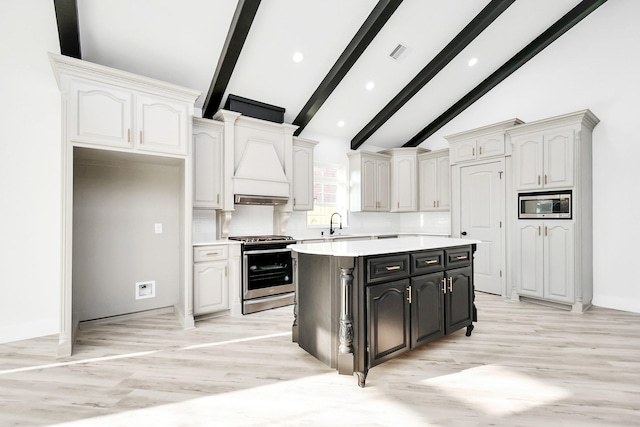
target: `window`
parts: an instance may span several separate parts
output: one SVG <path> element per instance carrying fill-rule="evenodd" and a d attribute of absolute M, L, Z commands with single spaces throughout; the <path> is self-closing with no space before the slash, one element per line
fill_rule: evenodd
<path fill-rule="evenodd" d="M 314 210 L 307 212 L 307 226 L 329 226 L 331 216 L 334 212 L 338 212 L 342 217 L 342 224 L 345 228 L 347 217 L 347 196 L 346 173 L 344 165 L 323 163 L 314 163 Z"/>

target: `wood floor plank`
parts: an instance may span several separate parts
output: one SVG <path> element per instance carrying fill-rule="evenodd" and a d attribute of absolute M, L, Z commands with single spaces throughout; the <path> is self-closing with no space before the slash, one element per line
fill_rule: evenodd
<path fill-rule="evenodd" d="M 594 307 L 582 315 L 526 302 L 516 302 L 479 292 L 476 299 L 479 321 L 470 338 L 460 331 L 371 369 L 364 389 L 358 387 L 355 377 L 339 375 L 291 342 L 292 307 L 284 307 L 237 318 L 226 316 L 199 321 L 195 329 L 184 331 L 171 313 L 82 325 L 73 356 L 63 359 L 55 359 L 57 337 L 47 337 L 0 345 L 0 426 L 212 426 L 323 426 L 327 425 L 372 426 L 538 426 L 542 425 L 599 426 L 637 426 L 640 413 L 640 315 Z"/>

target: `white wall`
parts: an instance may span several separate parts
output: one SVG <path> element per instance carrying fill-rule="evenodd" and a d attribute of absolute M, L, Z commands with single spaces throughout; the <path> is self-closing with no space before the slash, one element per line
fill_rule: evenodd
<path fill-rule="evenodd" d="M 181 223 L 179 217 L 181 192 L 180 179 L 181 171 L 178 165 L 153 163 L 154 159 L 150 156 L 143 162 L 127 159 L 114 160 L 105 155 L 88 159 L 77 155 L 81 149 L 76 148 L 74 164 L 73 261 L 73 278 L 72 301 L 73 319 L 82 321 L 178 305 L 183 282 L 180 278 L 180 237 Z M 136 282 L 155 281 L 155 296 L 151 298 L 136 299 Z M 161 224 L 161 233 L 155 233 L 155 224 Z M 84 150 L 91 152 L 99 150 Z"/>
<path fill-rule="evenodd" d="M 5 342 L 58 333 L 60 317 L 60 214 L 61 208 L 60 133 L 61 119 L 60 96 L 46 51 L 59 53 L 59 46 L 53 0 L 3 0 L 0 5 L 0 168 L 0 342 Z"/>
<path fill-rule="evenodd" d="M 635 259 L 637 243 L 640 239 L 640 230 L 637 226 L 637 214 L 640 210 L 639 192 L 640 172 L 637 161 L 640 157 L 640 137 L 637 128 L 640 112 L 640 27 L 637 22 L 640 11 L 640 2 L 633 0 L 615 0 L 606 3 L 555 42 L 425 142 L 422 147 L 435 149 L 448 146 L 443 136 L 516 117 L 527 122 L 589 108 L 602 120 L 593 131 L 594 234 L 594 305 L 631 311 L 640 312 L 640 287 L 630 271 Z"/>

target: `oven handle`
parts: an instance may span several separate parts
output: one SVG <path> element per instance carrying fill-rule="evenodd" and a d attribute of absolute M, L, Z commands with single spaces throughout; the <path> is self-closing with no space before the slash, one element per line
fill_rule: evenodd
<path fill-rule="evenodd" d="M 243 254 L 247 255 L 258 254 L 274 253 L 285 252 L 291 252 L 291 249 L 287 248 L 282 248 L 284 249 L 275 249 L 257 250 L 243 251 Z"/>

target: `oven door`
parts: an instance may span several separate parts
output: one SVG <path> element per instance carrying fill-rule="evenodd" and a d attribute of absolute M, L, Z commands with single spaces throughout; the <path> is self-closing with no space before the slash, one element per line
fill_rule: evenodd
<path fill-rule="evenodd" d="M 294 291 L 292 261 L 291 250 L 286 248 L 281 249 L 249 250 L 243 252 L 243 299 L 250 299 L 285 293 Z"/>

